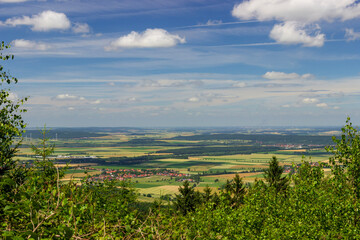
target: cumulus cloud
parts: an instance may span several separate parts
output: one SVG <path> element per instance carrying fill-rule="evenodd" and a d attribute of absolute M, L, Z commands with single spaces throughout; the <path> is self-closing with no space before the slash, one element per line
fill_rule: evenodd
<path fill-rule="evenodd" d="M 200 99 L 196 97 L 192 97 L 187 100 L 189 102 L 199 102 L 200 100 Z"/>
<path fill-rule="evenodd" d="M 85 100 L 85 98 L 83 97 L 76 96 L 68 94 L 60 94 L 56 96 L 55 99 L 60 100 Z"/>
<path fill-rule="evenodd" d="M 163 29 L 148 29 L 141 33 L 133 31 L 129 34 L 121 37 L 113 41 L 109 45 L 105 47 L 105 50 L 115 50 L 119 48 L 154 48 L 171 47 L 175 46 L 180 43 L 182 44 L 186 42 L 185 38 L 180 37 L 179 35 L 171 34 Z"/>
<path fill-rule="evenodd" d="M 23 25 L 26 26 L 30 26 L 33 31 L 45 32 L 55 30 L 68 30 L 71 28 L 74 33 L 80 33 L 84 34 L 90 32 L 90 28 L 88 24 L 84 23 L 76 23 L 72 24 L 71 22 L 65 14 L 49 10 L 40 13 L 36 15 L 28 16 L 16 17 L 10 18 L 2 22 L 0 20 L 0 25 L 14 27 Z"/>
<path fill-rule="evenodd" d="M 319 102 L 319 99 L 315 98 L 304 98 L 302 101 L 303 103 L 308 104 L 314 104 Z"/>
<path fill-rule="evenodd" d="M 266 79 L 275 80 L 285 80 L 302 79 L 310 79 L 314 77 L 312 74 L 306 74 L 300 75 L 296 73 L 291 73 L 277 72 L 273 71 L 271 72 L 266 72 L 262 77 Z"/>
<path fill-rule="evenodd" d="M 72 30 L 75 33 L 88 33 L 90 32 L 90 28 L 88 24 L 84 23 L 74 23 L 74 27 L 73 25 Z"/>
<path fill-rule="evenodd" d="M 345 36 L 345 38 L 349 41 L 353 41 L 359 39 L 360 39 L 360 32 L 355 32 L 354 29 L 346 29 Z"/>
<path fill-rule="evenodd" d="M 325 103 L 319 103 L 315 105 L 318 107 L 322 108 L 326 108 L 329 106 Z"/>
<path fill-rule="evenodd" d="M 42 31 L 44 32 L 54 30 L 66 30 L 70 28 L 71 27 L 71 23 L 70 21 L 64 13 L 60 13 L 49 10 L 48 11 L 44 11 L 36 15 L 30 16 L 16 17 L 8 19 L 2 24 L 8 26 L 13 26 L 13 27 L 21 25 L 31 26 L 32 31 Z"/>
<path fill-rule="evenodd" d="M 279 43 L 284 44 L 301 44 L 307 47 L 320 47 L 324 45 L 325 35 L 320 33 L 320 27 L 314 23 L 324 21 L 331 22 L 337 20 L 344 21 L 360 17 L 360 3 L 356 0 L 344 0 L 340 1 L 336 0 L 277 0 L 248 0 L 234 6 L 232 11 L 232 15 L 243 20 L 251 20 L 266 21 L 277 20 L 283 22 L 280 24 L 276 24 L 270 33 L 270 37 Z"/>
<path fill-rule="evenodd" d="M 306 47 L 320 47 L 324 45 L 325 35 L 319 32 L 319 26 L 317 25 L 308 26 L 294 21 L 282 23 L 280 24 L 276 24 L 273 28 L 270 33 L 270 37 L 280 44 L 284 44 L 288 45 L 295 44 L 301 44 Z M 315 29 L 315 33 L 311 36 L 308 32 L 314 32 Z"/>
<path fill-rule="evenodd" d="M 304 79 L 313 79 L 315 76 L 312 74 L 309 73 L 301 75 L 301 78 Z"/>
<path fill-rule="evenodd" d="M 251 20 L 268 21 L 272 20 L 287 21 L 294 21 L 308 23 L 318 22 L 323 20 L 330 22 L 339 19 L 343 21 L 359 17 L 360 15 L 360 4 L 355 0 L 300 0 L 251 0 L 247 1 L 243 1 L 242 3 L 235 5 L 232 11 L 232 15 L 240 19 L 247 20 Z"/>
<path fill-rule="evenodd" d="M 42 43 L 28 40 L 21 39 L 17 39 L 13 41 L 12 40 L 12 44 L 15 48 L 30 49 L 34 49 L 44 51 L 50 48 L 51 48 L 51 46 L 47 44 Z"/>
<path fill-rule="evenodd" d="M 301 101 L 306 104 L 311 104 L 319 108 L 327 108 L 329 107 L 327 103 L 320 102 L 318 98 L 305 98 Z"/>

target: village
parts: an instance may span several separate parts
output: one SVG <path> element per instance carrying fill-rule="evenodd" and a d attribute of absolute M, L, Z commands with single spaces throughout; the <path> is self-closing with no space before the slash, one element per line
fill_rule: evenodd
<path fill-rule="evenodd" d="M 101 174 L 95 175 L 89 178 L 89 181 L 95 181 L 114 180 L 118 180 L 122 181 L 124 180 L 136 178 L 142 178 L 154 176 L 161 176 L 175 178 L 179 180 L 177 181 L 184 181 L 182 180 L 189 176 L 188 174 L 179 173 L 179 171 L 177 171 L 170 169 L 115 169 L 117 170 L 111 169 L 107 169 L 103 168 Z M 96 170 L 95 168 L 87 167 L 86 166 L 85 170 Z"/>

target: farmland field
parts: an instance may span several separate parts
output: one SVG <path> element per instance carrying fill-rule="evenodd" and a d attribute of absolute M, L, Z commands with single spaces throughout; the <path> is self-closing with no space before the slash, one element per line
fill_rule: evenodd
<path fill-rule="evenodd" d="M 81 132 L 80 138 L 76 136 L 78 132 L 67 130 L 65 134 L 55 128 L 56 140 L 54 134 L 50 135 L 50 142 L 56 145 L 55 152 L 49 157 L 60 167 L 68 165 L 64 181 L 72 180 L 77 181 L 89 176 L 94 179 L 113 178 L 130 180 L 137 191 L 141 201 L 150 201 L 163 195 L 175 195 L 184 180 L 189 180 L 194 188 L 200 191 L 207 186 L 216 191 L 236 174 L 243 178 L 244 182 L 252 183 L 257 179 L 262 179 L 264 171 L 268 166 L 268 162 L 273 156 L 277 157 L 281 165 L 288 168 L 293 164 L 300 164 L 304 159 L 311 162 L 326 162 L 330 156 L 323 150 L 325 146 L 329 144 L 331 137 L 322 135 L 322 130 L 310 131 L 313 135 L 307 134 L 298 130 L 294 133 L 290 130 L 275 131 L 271 133 L 262 134 L 258 129 L 252 133 L 247 129 L 246 133 L 241 130 L 234 130 L 234 134 L 217 132 L 209 129 L 187 131 L 165 129 L 167 130 L 126 129 L 123 133 L 120 129 L 107 130 L 95 129 L 90 132 Z M 17 154 L 19 161 L 33 161 L 38 159 L 32 152 L 30 146 L 36 144 L 38 140 L 34 137 L 26 137 L 23 141 L 23 146 Z M 67 138 L 60 138 L 63 134 Z M 37 135 L 32 131 L 32 136 Z"/>

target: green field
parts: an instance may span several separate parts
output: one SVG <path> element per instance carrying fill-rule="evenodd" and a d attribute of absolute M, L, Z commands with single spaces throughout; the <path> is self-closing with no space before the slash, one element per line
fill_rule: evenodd
<path fill-rule="evenodd" d="M 74 159 L 66 160 L 71 162 L 71 169 L 67 170 L 65 179 L 80 179 L 88 175 L 94 175 L 102 173 L 104 169 L 112 170 L 129 169 L 170 169 L 189 176 L 200 175 L 200 181 L 196 183 L 191 183 L 195 188 L 201 191 L 204 187 L 209 186 L 215 191 L 223 185 L 227 180 L 231 180 L 235 174 L 239 174 L 247 182 L 253 183 L 256 178 L 263 179 L 263 170 L 267 168 L 269 160 L 275 155 L 282 165 L 300 164 L 305 154 L 308 161 L 317 162 L 327 162 L 329 155 L 323 150 L 323 146 L 299 148 L 290 149 L 276 148 L 257 144 L 252 145 L 254 141 L 243 139 L 231 139 L 231 135 L 218 135 L 228 139 L 216 139 L 216 135 L 203 135 L 206 137 L 196 137 L 196 132 L 174 132 L 162 130 L 140 132 L 134 130 L 137 134 L 125 133 L 101 133 L 101 136 L 81 139 L 71 138 L 67 139 L 51 140 L 56 146 L 55 152 L 51 156 L 54 161 L 64 160 L 66 157 Z M 182 183 L 168 176 L 150 176 L 146 177 L 132 178 L 131 181 L 138 192 L 140 200 L 148 201 L 166 194 L 175 195 Z M 17 153 L 19 160 L 35 159 L 29 146 L 38 142 L 33 139 L 25 141 L 24 147 Z M 88 164 L 86 162 L 77 163 L 75 159 L 87 156 L 95 156 L 97 160 L 102 158 L 102 162 L 92 162 Z M 231 148 L 231 152 L 244 150 L 245 154 L 222 154 Z M 201 152 L 209 150 L 209 154 L 196 155 L 196 152 Z M 264 135 L 267 141 L 271 141 L 271 134 Z M 252 148 L 254 146 L 255 153 L 248 153 Z M 126 164 L 122 163 L 123 158 L 127 160 Z M 192 140 L 192 136 L 199 139 Z M 288 139 L 296 139 L 296 136 Z M 94 170 L 85 169 L 89 167 Z M 184 135 L 184 139 L 179 138 Z M 152 197 L 148 197 L 149 193 Z"/>

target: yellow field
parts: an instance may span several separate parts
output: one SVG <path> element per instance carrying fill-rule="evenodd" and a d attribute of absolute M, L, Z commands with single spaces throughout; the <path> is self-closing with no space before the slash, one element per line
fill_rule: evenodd
<path fill-rule="evenodd" d="M 65 166 L 72 167 L 82 167 L 93 166 L 97 166 L 97 163 L 78 163 L 74 164 L 55 164 L 55 167 L 67 167 Z"/>
<path fill-rule="evenodd" d="M 169 194 L 174 195 L 172 194 L 176 194 L 180 193 L 178 191 L 179 186 L 173 185 L 164 185 L 162 186 L 149 188 L 145 188 L 139 189 L 139 192 L 143 194 L 149 194 L 156 195 L 153 197 L 159 197 L 163 195 Z"/>
<path fill-rule="evenodd" d="M 206 177 L 218 178 L 227 179 L 232 179 L 234 178 L 236 174 L 223 174 L 221 175 L 210 175 Z M 252 173 L 240 173 L 238 174 L 240 177 L 245 178 L 261 174 L 262 173 L 256 172 Z"/>
<path fill-rule="evenodd" d="M 101 174 L 101 171 L 91 171 L 86 174 L 84 173 L 77 173 L 65 174 L 64 179 L 61 180 L 65 181 L 76 178 L 83 178 L 89 176 L 98 175 L 96 174 Z"/>
<path fill-rule="evenodd" d="M 207 187 L 195 187 L 195 190 L 202 192 L 204 192 L 204 189 Z M 209 187 L 212 191 L 212 193 L 217 192 L 219 192 L 218 188 L 214 187 Z"/>
<path fill-rule="evenodd" d="M 277 150 L 280 152 L 305 152 L 308 150 L 304 149 L 298 149 L 294 150 Z"/>

